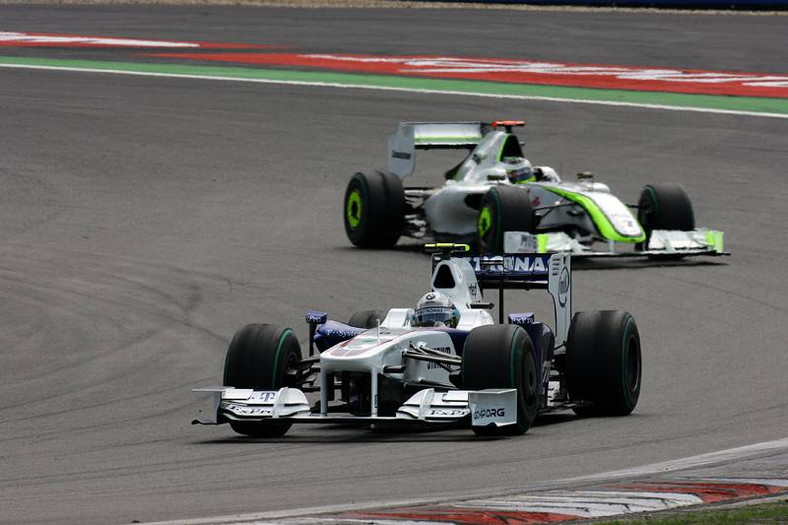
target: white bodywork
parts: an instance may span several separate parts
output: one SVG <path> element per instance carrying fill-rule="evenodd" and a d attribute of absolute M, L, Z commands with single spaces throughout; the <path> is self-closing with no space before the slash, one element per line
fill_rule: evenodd
<path fill-rule="evenodd" d="M 277 391 L 259 390 L 227 386 L 203 388 L 194 391 L 212 394 L 211 405 L 197 422 L 213 425 L 225 420 L 252 421 L 285 418 L 294 422 L 338 422 L 345 421 L 450 423 L 469 418 L 472 426 L 511 425 L 517 422 L 517 390 L 508 388 L 495 388 L 476 391 L 459 390 L 450 382 L 451 364 L 457 369 L 461 359 L 446 329 L 412 327 L 413 308 L 392 308 L 378 325 L 327 349 L 319 355 L 320 400 L 318 413 L 314 412 L 304 392 L 296 388 L 283 388 Z M 571 315 L 570 256 L 557 254 L 552 256 L 498 256 L 481 259 L 477 257 L 442 257 L 435 261 L 432 277 L 432 288 L 450 297 L 461 314 L 457 329 L 469 331 L 476 327 L 494 323 L 490 313 L 479 306 L 483 300 L 477 274 L 501 278 L 517 275 L 533 280 L 534 286 L 546 288 L 553 297 L 556 315 L 556 341 L 560 346 L 566 341 Z M 369 416 L 330 413 L 329 408 L 329 389 L 324 385 L 334 385 L 334 376 L 345 372 L 367 375 L 371 386 Z M 379 378 L 404 384 L 427 385 L 400 403 L 395 415 L 380 416 L 378 409 Z M 439 360 L 422 360 L 424 354 Z"/>
<path fill-rule="evenodd" d="M 212 393 L 211 406 L 204 413 L 201 409 L 199 423 L 209 425 L 218 424 L 218 415 L 221 411 L 226 417 L 228 412 L 238 420 L 287 419 L 291 421 L 303 423 L 358 421 L 373 423 L 415 422 L 445 424 L 454 422 L 470 416 L 472 426 L 504 426 L 517 423 L 516 389 L 488 389 L 477 391 L 458 390 L 439 392 L 432 388 L 423 389 L 404 402 L 394 417 L 362 416 L 345 417 L 322 414 L 310 414 L 310 405 L 305 395 L 299 389 L 283 388 L 277 391 L 259 391 L 226 387 L 209 387 L 192 390 L 197 393 Z"/>
<path fill-rule="evenodd" d="M 412 309 L 391 309 L 380 325 L 323 352 L 320 356 L 321 372 L 321 384 L 327 384 L 330 374 L 346 371 L 369 372 L 372 386 L 373 397 L 371 411 L 373 417 L 377 416 L 377 404 L 375 396 L 379 376 L 385 373 L 386 366 L 396 366 L 403 363 L 403 352 L 412 347 L 419 348 L 426 347 L 450 356 L 459 357 L 450 337 L 445 331 L 410 327 Z M 457 328 L 465 330 L 495 322 L 487 311 L 472 308 L 472 304 L 481 301 L 482 297 L 473 268 L 467 260 L 459 259 L 441 260 L 433 270 L 431 282 L 433 291 L 438 291 L 449 297 L 460 312 L 460 317 Z M 394 379 L 411 383 L 430 382 L 452 388 L 448 369 L 429 362 L 406 358 L 404 371 L 388 374 Z M 321 390 L 321 414 L 327 414 L 327 391 Z M 440 286 L 440 276 L 448 272 L 451 276 L 451 286 Z"/>

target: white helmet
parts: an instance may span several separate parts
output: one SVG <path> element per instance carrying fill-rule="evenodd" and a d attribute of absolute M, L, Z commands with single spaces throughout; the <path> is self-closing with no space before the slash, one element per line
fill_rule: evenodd
<path fill-rule="evenodd" d="M 504 167 L 510 182 L 516 184 L 524 182 L 528 182 L 534 180 L 534 171 L 530 163 L 527 159 L 520 157 L 506 157 L 502 159 L 502 166 Z"/>
<path fill-rule="evenodd" d="M 422 327 L 426 327 L 437 326 L 441 324 L 450 327 L 456 327 L 459 320 L 459 311 L 448 297 L 441 293 L 433 291 L 426 294 L 417 302 L 415 313 L 411 321 L 411 326 Z"/>

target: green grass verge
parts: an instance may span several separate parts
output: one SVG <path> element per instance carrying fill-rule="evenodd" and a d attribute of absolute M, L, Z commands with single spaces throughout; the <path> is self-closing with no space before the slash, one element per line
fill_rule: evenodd
<path fill-rule="evenodd" d="M 328 72 L 324 71 L 297 71 L 282 69 L 263 69 L 252 67 L 218 66 L 195 64 L 135 62 L 110 62 L 106 61 L 0 56 L 0 65 L 61 68 L 69 68 L 77 71 L 112 72 L 208 78 L 219 78 L 276 82 L 295 82 L 309 84 L 326 84 L 412 90 L 429 90 L 434 92 L 522 97 L 544 97 L 560 100 L 618 103 L 638 105 L 654 105 L 677 108 L 738 111 L 779 115 L 788 115 L 788 99 L 653 92 L 504 83 L 469 80 L 460 80 Z"/>
<path fill-rule="evenodd" d="M 767 503 L 755 504 L 739 507 L 712 510 L 682 511 L 673 511 L 661 512 L 630 519 L 620 519 L 612 521 L 604 520 L 598 520 L 591 522 L 595 525 L 635 525 L 639 524 L 658 525 L 696 525 L 741 524 L 745 525 L 788 524 L 788 498 L 776 501 L 773 500 Z"/>

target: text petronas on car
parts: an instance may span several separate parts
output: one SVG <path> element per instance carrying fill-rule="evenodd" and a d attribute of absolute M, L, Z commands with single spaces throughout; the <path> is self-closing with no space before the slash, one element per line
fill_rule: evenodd
<path fill-rule="evenodd" d="M 552 167 L 532 165 L 524 156 L 521 142 L 511 130 L 525 124 L 521 121 L 496 121 L 491 123 L 471 122 L 400 123 L 396 132 L 388 137 L 388 169 L 370 174 L 355 173 L 347 186 L 343 209 L 345 230 L 350 241 L 361 248 L 384 248 L 392 246 L 402 237 L 472 243 L 482 252 L 569 252 L 576 256 L 627 256 L 638 255 L 678 257 L 692 255 L 723 255 L 723 232 L 705 228 L 696 228 L 692 204 L 680 184 L 649 184 L 645 186 L 636 205 L 627 205 L 611 193 L 610 188 L 587 173 L 579 174 L 576 182 L 563 181 Z M 403 187 L 403 180 L 414 173 L 416 150 L 435 149 L 468 149 L 468 154 L 459 164 L 445 172 L 446 183 L 441 187 Z"/>
<path fill-rule="evenodd" d="M 620 310 L 572 312 L 571 254 L 515 254 L 467 256 L 468 245 L 434 245 L 430 289 L 413 306 L 355 312 L 347 323 L 329 319 L 327 312 L 307 311 L 309 356 L 303 356 L 298 338 L 290 327 L 268 324 L 250 324 L 237 331 L 227 349 L 222 386 L 195 389 L 212 398 L 195 423 L 212 425 L 226 423 L 237 433 L 257 437 L 280 437 L 297 423 L 315 423 L 446 428 L 464 426 L 481 435 L 524 434 L 540 413 L 570 409 L 582 415 L 627 415 L 636 407 L 641 387 L 641 352 L 638 328 L 632 315 Z M 544 289 L 552 296 L 555 318 L 553 328 L 535 319 L 533 312 L 509 313 L 504 323 L 504 290 Z M 492 304 L 483 299 L 484 288 L 498 288 L 498 323 L 491 314 Z"/>

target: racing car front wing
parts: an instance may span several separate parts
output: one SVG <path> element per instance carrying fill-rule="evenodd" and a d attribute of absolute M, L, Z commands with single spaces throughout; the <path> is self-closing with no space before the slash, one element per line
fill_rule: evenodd
<path fill-rule="evenodd" d="M 515 424 L 517 417 L 517 391 L 513 389 L 488 389 L 476 391 L 453 390 L 449 391 L 437 391 L 431 387 L 420 390 L 401 405 L 394 416 L 357 416 L 350 414 L 331 413 L 323 414 L 313 412 L 304 393 L 296 388 L 282 388 L 277 391 L 253 390 L 222 386 L 194 389 L 193 392 L 213 394 L 210 407 L 199 411 L 199 416 L 192 424 L 215 425 L 230 421 L 269 422 L 284 420 L 295 423 L 381 423 L 431 425 L 444 425 L 469 421 L 472 427 L 503 426 Z"/>
<path fill-rule="evenodd" d="M 555 232 L 534 234 L 526 232 L 514 231 L 504 232 L 504 251 L 508 253 L 546 253 L 569 252 L 575 258 L 634 257 L 644 256 L 653 257 L 716 256 L 731 255 L 723 249 L 723 231 L 700 228 L 692 231 L 663 230 L 652 230 L 645 250 L 616 251 L 616 247 L 621 243 L 609 242 L 607 251 L 598 251 L 563 232 Z"/>

